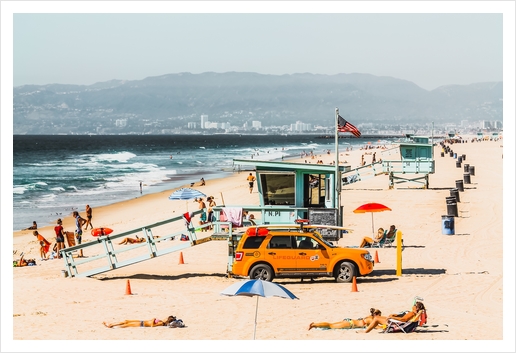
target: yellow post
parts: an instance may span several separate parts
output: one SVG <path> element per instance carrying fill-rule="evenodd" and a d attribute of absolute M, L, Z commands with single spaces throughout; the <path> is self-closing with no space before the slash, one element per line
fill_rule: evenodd
<path fill-rule="evenodd" d="M 397 232 L 396 239 L 397 237 L 397 265 L 396 274 L 397 276 L 401 276 L 402 274 L 402 233 L 399 229 Z"/>

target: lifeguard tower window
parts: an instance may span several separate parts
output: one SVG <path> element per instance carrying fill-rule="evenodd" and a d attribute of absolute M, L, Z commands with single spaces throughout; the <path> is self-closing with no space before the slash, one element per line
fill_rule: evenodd
<path fill-rule="evenodd" d="M 326 175 L 322 174 L 304 174 L 304 207 L 324 207 L 325 203 L 326 187 Z"/>
<path fill-rule="evenodd" d="M 295 205 L 295 177 L 294 173 L 260 173 L 260 178 L 264 200 L 265 205 Z"/>

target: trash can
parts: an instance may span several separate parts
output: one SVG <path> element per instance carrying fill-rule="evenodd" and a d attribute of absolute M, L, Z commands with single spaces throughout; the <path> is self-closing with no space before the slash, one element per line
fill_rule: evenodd
<path fill-rule="evenodd" d="M 469 173 L 469 164 L 464 164 L 464 171 L 465 173 Z"/>
<path fill-rule="evenodd" d="M 464 179 L 463 177 L 464 183 L 465 184 L 471 184 L 470 173 L 464 173 Z"/>
<path fill-rule="evenodd" d="M 454 225 L 454 216 L 446 215 L 442 215 L 442 234 L 445 235 L 453 235 L 455 234 Z"/>
<path fill-rule="evenodd" d="M 447 210 L 447 214 L 450 215 L 454 215 L 452 216 L 458 217 L 458 212 L 457 203 L 455 197 L 446 197 Z"/>
<path fill-rule="evenodd" d="M 454 153 L 453 156 L 454 159 L 457 159 L 457 153 Z"/>
<path fill-rule="evenodd" d="M 463 180 L 456 180 L 456 188 L 461 192 L 465 191 L 464 190 L 464 187 Z"/>
<path fill-rule="evenodd" d="M 469 174 L 472 176 L 476 175 L 475 174 L 475 167 L 470 165 L 469 168 Z"/>
<path fill-rule="evenodd" d="M 450 197 L 454 197 L 456 200 L 456 202 L 461 202 L 460 199 L 459 192 L 458 188 L 452 188 L 450 191 Z"/>
<path fill-rule="evenodd" d="M 441 152 L 441 157 L 444 157 L 444 152 Z"/>
<path fill-rule="evenodd" d="M 451 157 L 455 156 L 454 155 L 453 151 L 450 150 L 449 155 Z"/>
<path fill-rule="evenodd" d="M 458 162 L 462 163 L 462 156 L 459 155 L 457 158 Z"/>
<path fill-rule="evenodd" d="M 462 154 L 462 160 L 465 161 L 466 159 L 466 154 Z"/>
<path fill-rule="evenodd" d="M 462 164 L 461 162 L 457 160 L 456 163 L 456 168 L 461 168 Z"/>

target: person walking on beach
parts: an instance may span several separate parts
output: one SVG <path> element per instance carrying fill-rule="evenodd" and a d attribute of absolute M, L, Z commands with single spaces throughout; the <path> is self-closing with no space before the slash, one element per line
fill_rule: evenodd
<path fill-rule="evenodd" d="M 252 193 L 254 185 L 254 181 L 256 180 L 255 176 L 252 175 L 252 173 L 249 173 L 249 177 L 248 175 L 247 180 L 249 183 L 249 187 L 250 193 Z"/>
<path fill-rule="evenodd" d="M 90 225 L 91 229 L 93 229 L 93 226 L 91 222 L 92 216 L 92 208 L 88 205 L 86 205 L 86 219 L 84 231 L 88 229 L 88 225 Z"/>
<path fill-rule="evenodd" d="M 60 251 L 61 250 L 65 248 L 64 241 L 65 234 L 64 233 L 64 229 L 62 225 L 62 221 L 60 218 L 57 220 L 57 224 L 54 228 L 54 229 L 56 236 L 56 241 L 57 249 L 56 247 L 57 258 L 62 258 Z"/>
<path fill-rule="evenodd" d="M 51 243 L 47 240 L 36 230 L 34 232 L 33 230 L 33 235 L 37 237 L 37 241 L 39 242 L 40 246 L 40 254 L 41 260 L 46 260 L 47 258 L 47 254 L 49 251 Z"/>
<path fill-rule="evenodd" d="M 75 237 L 77 241 L 77 243 L 79 246 L 82 242 L 82 225 L 87 222 L 87 221 L 80 216 L 77 210 L 73 212 L 73 216 L 75 219 L 75 223 L 76 227 L 75 232 Z M 83 249 L 79 250 L 79 256 L 77 257 L 83 257 Z"/>
<path fill-rule="evenodd" d="M 140 180 L 139 184 L 140 190 L 140 194 L 142 194 L 142 183 Z"/>

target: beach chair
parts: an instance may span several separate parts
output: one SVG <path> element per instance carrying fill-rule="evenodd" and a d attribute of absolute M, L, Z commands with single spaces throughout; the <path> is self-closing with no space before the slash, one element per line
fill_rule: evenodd
<path fill-rule="evenodd" d="M 370 246 L 373 248 L 380 248 L 391 247 L 395 241 L 397 236 L 401 236 L 402 232 L 401 231 L 396 229 L 394 233 L 395 235 L 391 237 L 387 237 L 386 234 L 389 232 L 386 229 L 384 235 L 380 241 L 376 242 L 375 242 Z"/>
<path fill-rule="evenodd" d="M 386 328 L 380 333 L 394 333 L 398 332 L 409 333 L 414 332 L 417 328 L 419 326 L 426 324 L 427 320 L 426 310 L 420 310 L 412 319 L 406 322 L 401 321 L 394 319 L 388 319 L 388 324 Z"/>

